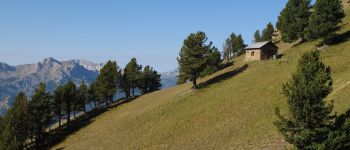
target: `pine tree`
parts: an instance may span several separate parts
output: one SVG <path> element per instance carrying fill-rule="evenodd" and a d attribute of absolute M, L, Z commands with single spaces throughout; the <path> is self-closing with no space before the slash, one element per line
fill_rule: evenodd
<path fill-rule="evenodd" d="M 93 103 L 94 105 L 94 109 L 96 109 L 99 107 L 97 106 L 100 100 L 98 95 L 97 92 L 98 94 L 98 89 L 96 81 L 94 81 L 90 84 L 89 91 L 89 102 L 88 102 L 89 104 Z"/>
<path fill-rule="evenodd" d="M 42 147 L 45 141 L 46 132 L 46 128 L 48 127 L 52 120 L 52 113 L 50 96 L 48 92 L 46 92 L 46 88 L 45 84 L 41 83 L 40 83 L 33 96 L 32 95 L 32 99 L 29 103 L 29 116 L 30 120 L 31 130 L 33 132 L 35 139 L 35 145 L 38 149 L 38 147 Z"/>
<path fill-rule="evenodd" d="M 234 43 L 234 51 L 233 49 L 234 56 L 242 54 L 244 52 L 243 50 L 245 46 L 244 41 L 241 34 L 240 34 L 235 38 Z"/>
<path fill-rule="evenodd" d="M 292 77 L 291 81 L 283 86 L 283 92 L 286 97 L 290 115 L 287 117 L 283 117 L 277 108 L 276 113 L 279 119 L 275 124 L 283 136 L 285 137 L 286 141 L 294 145 L 299 149 L 314 149 L 320 145 L 327 137 L 328 131 L 327 127 L 331 125 L 331 118 L 330 114 L 333 108 L 333 104 L 326 104 L 324 98 L 331 92 L 332 84 L 330 69 L 321 62 L 319 58 L 320 53 L 317 51 L 312 51 L 304 54 L 298 64 L 296 73 Z"/>
<path fill-rule="evenodd" d="M 127 99 L 131 96 L 130 93 L 131 86 L 129 82 L 128 81 L 127 74 L 125 74 L 125 70 L 121 77 L 120 84 L 119 82 L 120 87 L 125 94 L 125 95 Z"/>
<path fill-rule="evenodd" d="M 237 41 L 236 38 L 237 40 L 237 35 L 235 33 L 231 33 L 229 38 L 226 39 L 223 47 L 224 58 L 227 60 L 231 59 L 234 55 L 236 46 L 235 45 Z"/>
<path fill-rule="evenodd" d="M 22 92 L 20 92 L 16 98 L 15 102 L 14 100 L 13 106 L 9 109 L 4 118 L 3 122 L 4 124 L 2 128 L 3 128 L 0 135 L 0 149 L 19 149 L 17 150 L 24 149 L 26 146 L 26 140 L 29 138 L 30 132 L 29 128 L 28 110 L 29 109 L 28 102 L 26 95 Z M 6 120 L 6 124 L 5 122 L 4 120 Z"/>
<path fill-rule="evenodd" d="M 175 84 L 179 85 L 187 82 L 188 79 L 187 76 L 185 75 L 186 74 L 181 71 L 181 69 L 182 71 L 181 66 L 179 66 L 178 71 L 179 71 L 179 75 L 177 77 L 177 83 Z"/>
<path fill-rule="evenodd" d="M 162 88 L 161 79 L 161 75 L 155 70 L 153 70 L 152 73 L 151 83 L 149 88 L 149 92 L 153 92 L 159 90 L 160 90 L 161 86 Z"/>
<path fill-rule="evenodd" d="M 140 88 L 143 94 L 155 91 L 160 89 L 161 85 L 160 81 L 161 81 L 160 77 L 162 76 L 156 72 L 158 71 L 153 70 L 153 68 L 147 65 L 146 67 L 145 65 L 143 72 L 142 72 Z"/>
<path fill-rule="evenodd" d="M 137 63 L 136 58 L 132 58 L 128 64 L 126 66 L 124 70 L 124 73 L 126 77 L 127 81 L 131 88 L 132 95 L 135 96 L 135 89 L 139 86 L 140 82 L 140 80 L 142 72 L 142 66 Z"/>
<path fill-rule="evenodd" d="M 282 40 L 289 43 L 293 42 L 299 39 L 300 37 L 303 41 L 304 39 L 305 30 L 308 25 L 308 23 L 310 15 L 310 0 L 289 0 L 285 7 L 281 12 L 279 17 L 278 18 L 277 27 L 281 32 L 282 36 Z"/>
<path fill-rule="evenodd" d="M 261 42 L 262 40 L 262 38 L 259 30 L 257 30 L 254 34 L 254 42 Z"/>
<path fill-rule="evenodd" d="M 274 32 L 274 27 L 271 22 L 269 23 L 268 23 L 266 27 L 263 31 L 262 36 L 262 41 L 272 41 L 272 39 Z"/>
<path fill-rule="evenodd" d="M 208 52 L 206 60 L 207 59 L 206 65 L 207 64 L 206 68 L 201 72 L 201 76 L 204 76 L 209 75 L 215 72 L 220 69 L 219 68 L 221 63 L 221 57 L 220 53 L 216 47 L 212 47 L 214 48 L 211 48 Z M 238 49 L 236 52 L 238 53 Z"/>
<path fill-rule="evenodd" d="M 74 102 L 76 101 L 77 97 L 77 89 L 75 83 L 73 81 L 69 81 L 65 86 L 64 84 L 64 98 L 65 110 L 67 117 L 67 124 L 69 127 L 71 119 L 71 114 L 73 110 L 74 112 Z"/>
<path fill-rule="evenodd" d="M 113 99 L 116 93 L 117 93 L 118 83 L 120 79 L 120 76 L 119 67 L 115 61 L 108 61 L 100 71 L 100 75 L 97 78 L 96 84 L 98 88 L 98 93 L 99 99 L 104 100 L 105 100 L 107 105 L 108 105 L 113 102 Z"/>
<path fill-rule="evenodd" d="M 197 89 L 197 78 L 199 78 L 202 72 L 207 66 L 207 55 L 209 50 L 212 46 L 212 44 L 210 41 L 209 45 L 206 45 L 207 37 L 205 33 L 203 32 L 196 32 L 198 33 L 193 33 L 189 35 L 187 39 L 184 40 L 183 45 L 179 54 L 179 57 L 177 58 L 179 65 L 180 72 L 185 76 L 185 78 L 190 80 L 193 84 L 193 88 Z"/>
<path fill-rule="evenodd" d="M 55 115 L 56 116 L 58 117 L 59 127 L 60 129 L 62 125 L 61 123 L 62 122 L 61 120 L 63 119 L 61 119 L 63 115 L 64 99 L 64 87 L 62 86 L 58 86 L 55 91 L 54 98 L 53 106 L 53 110 Z"/>
<path fill-rule="evenodd" d="M 341 19 L 345 17 L 344 11 L 342 7 L 342 1 L 340 0 L 317 0 L 315 5 L 314 7 L 314 11 L 311 16 L 310 19 L 309 25 L 307 29 L 307 37 L 312 40 L 318 39 L 319 38 L 323 38 L 323 43 L 328 44 L 332 43 L 332 38 L 335 37 L 335 32 L 337 29 L 338 25 L 343 20 Z"/>
<path fill-rule="evenodd" d="M 77 99 L 78 99 L 76 105 L 75 103 L 76 107 L 75 107 L 77 111 L 84 111 L 86 114 L 86 109 L 85 105 L 89 102 L 89 91 L 88 87 L 85 82 L 84 80 L 83 80 L 80 85 L 78 92 Z"/>
<path fill-rule="evenodd" d="M 224 60 L 229 61 L 230 60 L 231 42 L 229 38 L 227 39 L 226 39 L 224 44 L 223 45 L 223 51 L 222 52 Z"/>

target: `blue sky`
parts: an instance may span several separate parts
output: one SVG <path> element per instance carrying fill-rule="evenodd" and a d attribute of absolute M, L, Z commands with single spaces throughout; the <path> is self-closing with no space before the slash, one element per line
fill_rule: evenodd
<path fill-rule="evenodd" d="M 116 60 L 122 68 L 132 57 L 136 57 L 140 64 L 149 65 L 160 71 L 175 70 L 177 66 L 176 58 L 184 40 L 191 32 L 204 31 L 215 46 L 221 50 L 224 40 L 233 32 L 242 34 L 246 43 L 250 44 L 255 30 L 264 28 L 269 21 L 275 24 L 280 11 L 288 0 L 213 0 L 209 1 L 197 0 L 100 0 L 0 0 L 0 61 L 13 65 L 38 62 L 47 57 L 53 57 L 59 60 L 80 59 L 86 59 L 95 62 L 104 62 L 110 59 Z"/>

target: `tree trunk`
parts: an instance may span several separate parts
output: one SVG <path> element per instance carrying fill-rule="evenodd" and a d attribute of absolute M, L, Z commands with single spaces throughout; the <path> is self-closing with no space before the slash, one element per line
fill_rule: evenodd
<path fill-rule="evenodd" d="M 110 103 L 113 104 L 113 98 L 114 97 L 110 98 Z"/>
<path fill-rule="evenodd" d="M 67 126 L 69 126 L 70 122 L 70 117 L 71 113 L 70 106 L 68 103 L 67 108 Z"/>
<path fill-rule="evenodd" d="M 76 117 L 76 112 L 77 111 L 73 110 L 73 115 L 75 119 Z"/>
<path fill-rule="evenodd" d="M 132 94 L 134 98 L 135 96 L 134 86 L 132 89 Z"/>
<path fill-rule="evenodd" d="M 60 130 L 62 125 L 61 124 L 61 112 L 59 111 L 58 116 L 59 128 Z"/>
<path fill-rule="evenodd" d="M 93 101 L 95 108 L 96 111 L 97 107 L 97 103 L 94 99 L 94 103 Z"/>
<path fill-rule="evenodd" d="M 197 86 L 197 82 L 195 77 L 192 82 L 193 82 L 193 88 L 195 89 L 199 88 Z"/>

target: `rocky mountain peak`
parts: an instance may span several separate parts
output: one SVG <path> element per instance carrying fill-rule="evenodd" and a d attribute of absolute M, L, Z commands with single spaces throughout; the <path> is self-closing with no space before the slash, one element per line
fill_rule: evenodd
<path fill-rule="evenodd" d="M 15 69 L 15 68 L 5 63 L 0 62 L 0 71 L 14 71 Z"/>
<path fill-rule="evenodd" d="M 56 64 L 61 65 L 63 64 L 59 61 L 51 57 L 47 58 L 45 58 L 43 62 L 43 64 L 47 64 L 54 65 Z"/>

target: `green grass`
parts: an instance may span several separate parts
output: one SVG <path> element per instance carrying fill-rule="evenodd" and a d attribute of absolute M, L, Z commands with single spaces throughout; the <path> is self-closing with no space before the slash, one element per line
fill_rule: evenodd
<path fill-rule="evenodd" d="M 313 49 L 316 42 L 308 42 L 287 50 L 282 50 L 285 55 L 279 60 L 256 62 L 248 63 L 247 69 L 240 73 L 225 80 L 215 83 L 196 91 L 190 89 L 191 85 L 186 84 L 142 96 L 134 101 L 110 110 L 93 120 L 91 124 L 68 137 L 54 148 L 79 149 L 201 149 L 282 149 L 289 146 L 279 134 L 273 124 L 276 118 L 274 113 L 275 107 L 282 107 L 282 112 L 286 112 L 286 103 L 281 89 L 282 85 L 290 79 L 296 68 L 297 62 L 303 53 Z M 335 112 L 342 113 L 350 108 L 350 49 L 350 41 L 327 47 L 321 51 L 322 60 L 331 67 L 334 83 L 334 89 L 332 94 L 326 99 L 335 101 Z M 232 67 L 227 68 L 201 80 L 201 82 L 231 71 L 245 64 L 240 56 Z M 340 33 L 350 32 L 350 25 L 345 24 Z M 343 23 L 350 23 L 350 17 L 346 17 Z"/>

